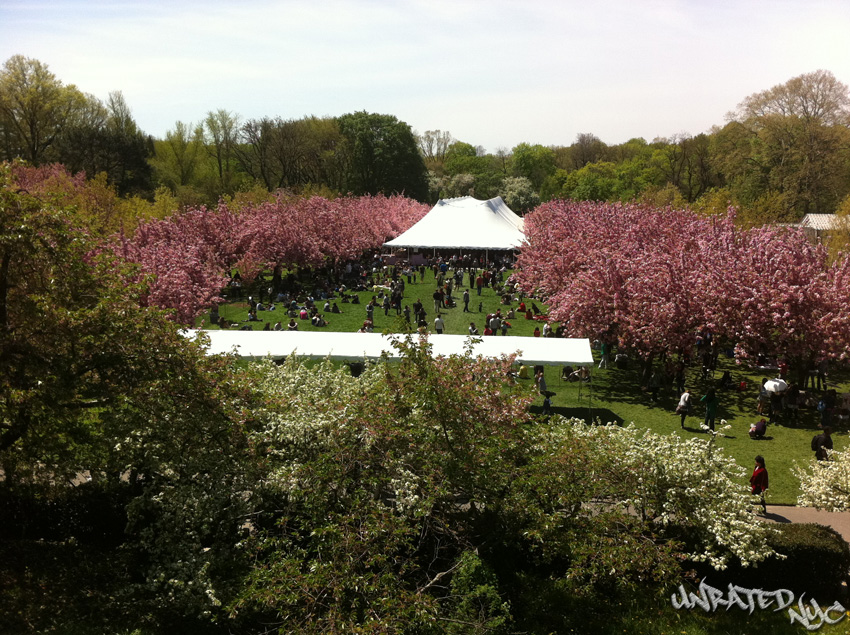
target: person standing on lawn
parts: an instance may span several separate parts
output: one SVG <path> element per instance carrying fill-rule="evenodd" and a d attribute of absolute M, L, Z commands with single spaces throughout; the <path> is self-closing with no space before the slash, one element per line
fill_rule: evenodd
<path fill-rule="evenodd" d="M 827 450 L 833 450 L 833 441 L 831 437 L 832 428 L 828 426 L 825 426 L 822 433 L 813 438 L 812 443 L 812 448 L 815 452 L 815 458 L 819 461 L 827 461 L 829 458 Z"/>
<path fill-rule="evenodd" d="M 756 464 L 750 480 L 752 494 L 760 497 L 760 501 L 764 514 L 766 514 L 766 505 L 764 493 L 767 491 L 769 484 L 768 473 L 765 466 L 765 460 L 760 454 L 754 458 Z"/>
<path fill-rule="evenodd" d="M 601 357 L 598 368 L 601 369 L 607 369 L 609 360 L 610 350 L 610 344 L 607 339 L 608 338 L 603 338 L 600 345 Z"/>
<path fill-rule="evenodd" d="M 445 327 L 444 322 L 439 313 L 438 313 L 434 323 L 436 334 L 442 334 Z"/>
<path fill-rule="evenodd" d="M 685 420 L 690 411 L 691 403 L 691 394 L 686 388 L 682 393 L 678 404 L 676 408 L 676 413 L 680 415 L 681 419 L 680 424 L 683 429 Z"/>
<path fill-rule="evenodd" d="M 705 404 L 706 409 L 705 416 L 705 424 L 711 431 L 715 431 L 715 420 L 717 411 L 719 404 L 719 399 L 717 398 L 715 389 L 711 388 L 701 399 L 700 401 Z"/>

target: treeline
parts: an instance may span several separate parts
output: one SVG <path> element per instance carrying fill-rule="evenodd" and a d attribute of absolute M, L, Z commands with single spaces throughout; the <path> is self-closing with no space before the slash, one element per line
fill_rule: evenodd
<path fill-rule="evenodd" d="M 179 122 L 160 140 L 140 132 L 120 92 L 111 93 L 105 103 L 61 82 L 41 62 L 15 55 L 0 70 L 0 159 L 22 158 L 36 165 L 60 161 L 73 172 L 83 170 L 91 177 L 101 173 L 122 196 L 137 195 L 147 199 L 172 197 L 176 205 L 211 204 L 242 192 L 288 190 L 298 193 L 345 194 L 403 194 L 431 204 L 441 197 L 473 195 L 481 199 L 501 195 L 515 211 L 526 212 L 542 202 L 562 198 L 604 201 L 637 201 L 657 205 L 688 206 L 711 213 L 735 205 L 743 224 L 795 221 L 807 213 L 829 213 L 849 206 L 850 182 L 850 91 L 828 71 L 815 71 L 745 98 L 727 117 L 727 123 L 695 136 L 684 134 L 647 141 L 641 138 L 610 146 L 591 133 L 580 134 L 570 146 L 518 145 L 488 153 L 480 146 L 455 139 L 449 132 L 437 130 L 417 134 L 394 116 L 361 112 L 332 117 L 242 119 L 226 109 L 211 110 L 201 122 Z"/>
<path fill-rule="evenodd" d="M 178 207 L 215 203 L 222 197 L 259 189 L 269 192 L 281 189 L 328 194 L 402 194 L 424 202 L 428 196 L 427 173 L 411 127 L 392 116 L 359 112 L 332 118 L 308 118 L 297 120 L 270 118 L 242 121 L 224 109 L 209 113 L 203 121 L 192 124 L 178 121 L 162 140 L 140 132 L 121 93 L 113 91 L 105 103 L 71 85 L 64 85 L 42 62 L 19 55 L 9 58 L 0 71 L 0 160 L 23 159 L 35 166 L 61 162 L 73 173 L 81 171 L 92 177 L 101 173 L 120 195 L 162 200 L 173 196 Z"/>
<path fill-rule="evenodd" d="M 850 90 L 830 73 L 822 70 L 796 77 L 781 85 L 746 97 L 727 117 L 727 123 L 695 136 L 682 134 L 649 142 L 639 137 L 617 145 L 607 145 L 594 134 L 579 134 L 571 146 L 518 145 L 509 151 L 503 148 L 492 154 L 453 139 L 448 132 L 428 131 L 419 140 L 435 188 L 450 196 L 472 194 L 484 198 L 507 191 L 506 201 L 516 210 L 526 210 L 548 200 L 638 201 L 654 205 L 688 206 L 707 212 L 722 212 L 730 205 L 740 208 L 739 220 L 746 224 L 795 221 L 807 213 L 831 213 L 850 205 Z"/>

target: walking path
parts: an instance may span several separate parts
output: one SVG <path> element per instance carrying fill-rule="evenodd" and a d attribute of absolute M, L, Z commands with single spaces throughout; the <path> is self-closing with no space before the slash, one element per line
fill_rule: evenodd
<path fill-rule="evenodd" d="M 772 505 L 767 505 L 767 515 L 760 517 L 770 522 L 783 523 L 816 523 L 832 527 L 850 544 L 850 512 L 830 512 L 804 507 Z"/>

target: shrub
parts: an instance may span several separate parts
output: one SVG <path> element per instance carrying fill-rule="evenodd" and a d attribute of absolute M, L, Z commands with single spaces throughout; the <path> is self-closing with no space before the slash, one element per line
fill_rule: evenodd
<path fill-rule="evenodd" d="M 716 588 L 723 589 L 730 583 L 746 588 L 760 588 L 766 590 L 787 589 L 798 595 L 805 593 L 807 598 L 815 598 L 821 605 L 838 597 L 850 569 L 850 545 L 831 527 L 813 524 L 783 524 L 777 526 L 778 531 L 769 538 L 770 547 L 787 558 L 771 558 L 760 563 L 755 567 L 743 567 L 738 563 L 731 563 L 728 569 L 718 572 L 701 565 L 696 566 L 697 575 L 706 578 L 707 583 Z"/>

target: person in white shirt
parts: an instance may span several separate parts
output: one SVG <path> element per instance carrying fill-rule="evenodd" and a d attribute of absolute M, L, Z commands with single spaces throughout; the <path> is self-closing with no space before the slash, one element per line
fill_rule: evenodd
<path fill-rule="evenodd" d="M 438 314 L 434 322 L 435 329 L 437 334 L 442 334 L 444 329 L 444 322 L 440 316 L 440 314 Z"/>

